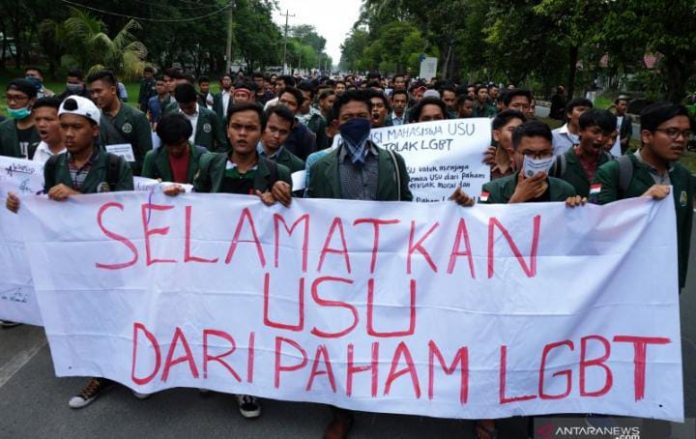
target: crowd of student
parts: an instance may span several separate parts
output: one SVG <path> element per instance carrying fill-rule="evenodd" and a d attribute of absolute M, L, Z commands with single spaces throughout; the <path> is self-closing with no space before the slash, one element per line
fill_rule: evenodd
<path fill-rule="evenodd" d="M 693 211 L 693 176 L 678 162 L 692 133 L 692 123 L 684 106 L 658 102 L 645 108 L 640 117 L 640 146 L 635 152 L 629 149 L 633 121 L 626 112 L 627 98 L 616 99 L 614 112 L 593 109 L 592 101 L 582 98 L 571 99 L 562 110 L 566 124 L 553 131 L 535 116 L 535 98 L 529 90 L 510 86 L 502 89 L 492 84 L 459 85 L 442 81 L 419 82 L 404 75 L 331 78 L 300 78 L 288 75 L 222 75 L 219 93 L 212 93 L 208 77 L 195 78 L 173 67 L 158 75 L 146 68 L 138 100 L 139 109 L 125 103 L 116 77 L 110 71 L 100 71 L 83 80 L 80 71 L 69 71 L 65 91 L 56 97 L 43 88 L 41 71 L 27 68 L 26 77 L 13 80 L 5 87 L 10 119 L 0 123 L 0 155 L 44 162 L 45 194 L 57 201 L 87 193 L 134 190 L 133 176 L 141 176 L 173 183 L 163 191 L 172 197 L 183 191 L 181 184 L 193 184 L 195 192 L 249 194 L 269 205 L 279 202 L 287 206 L 293 197 L 326 198 L 383 201 L 412 201 L 407 168 L 403 157 L 370 141 L 370 131 L 374 128 L 454 118 L 491 117 L 492 146 L 481 153 L 484 162 L 490 165 L 491 179 L 480 194 L 468 194 L 458 188 L 450 198 L 464 207 L 480 203 L 563 202 L 574 208 L 589 202 L 603 204 L 625 198 L 645 196 L 660 199 L 673 195 L 676 206 L 680 289 L 685 285 Z M 79 394 L 69 400 L 70 408 L 81 408 L 91 403 L 112 381 L 93 377 Z M 334 408 L 334 419 L 327 428 L 326 437 L 346 437 L 354 419 L 350 411 Z M 251 395 L 237 395 L 241 415 L 248 418 L 260 416 L 260 402 Z M 497 436 L 494 420 L 477 421 L 476 436 L 486 438 Z M 306 190 L 293 192 L 291 174 L 306 169 Z M 110 145 L 131 145 L 134 161 L 107 152 Z M 16 213 L 20 207 L 20 197 L 10 193 L 5 206 Z M 153 130 L 162 145 L 153 149 Z"/>

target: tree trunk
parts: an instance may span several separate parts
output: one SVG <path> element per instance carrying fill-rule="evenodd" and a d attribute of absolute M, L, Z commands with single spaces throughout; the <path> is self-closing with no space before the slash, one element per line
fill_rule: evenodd
<path fill-rule="evenodd" d="M 579 47 L 577 46 L 571 46 L 569 49 L 569 71 L 567 87 L 568 92 L 567 95 L 569 100 L 573 98 L 575 90 L 575 82 L 577 70 L 577 63 L 578 59 Z"/>
<path fill-rule="evenodd" d="M 669 101 L 676 104 L 681 103 L 682 99 L 686 96 L 686 85 L 689 78 L 693 73 L 679 58 L 667 55 L 665 55 L 663 62 L 663 70 L 666 77 L 667 93 L 665 97 Z"/>

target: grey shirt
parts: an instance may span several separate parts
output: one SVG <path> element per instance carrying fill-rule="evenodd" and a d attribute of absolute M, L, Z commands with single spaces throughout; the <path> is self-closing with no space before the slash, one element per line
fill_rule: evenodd
<path fill-rule="evenodd" d="M 651 177 L 654 179 L 655 184 L 666 185 L 671 185 L 671 181 L 669 173 L 674 169 L 673 163 L 670 163 L 669 166 L 668 171 L 662 174 L 655 168 L 643 159 L 639 148 L 639 150 L 634 153 L 639 162 L 645 165 L 647 168 Z"/>
<path fill-rule="evenodd" d="M 346 149 L 341 145 L 338 158 L 339 165 L 338 169 L 341 188 L 342 198 L 346 199 L 367 200 L 376 200 L 378 181 L 378 152 L 372 143 L 368 141 L 368 151 L 363 165 L 354 165 L 349 154 Z"/>

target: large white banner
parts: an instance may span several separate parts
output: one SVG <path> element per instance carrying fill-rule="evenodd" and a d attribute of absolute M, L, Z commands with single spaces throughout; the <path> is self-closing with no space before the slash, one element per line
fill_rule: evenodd
<path fill-rule="evenodd" d="M 683 391 L 680 343 L 674 206 L 672 196 L 658 203 L 644 197 L 607 205 L 570 209 L 559 203 L 459 207 L 454 204 L 381 203 L 340 200 L 295 200 L 291 208 L 263 206 L 254 196 L 187 194 L 171 199 L 159 192 L 87 195 L 60 204 L 37 197 L 25 200 L 21 213 L 32 271 L 58 376 L 105 376 L 142 392 L 185 386 L 289 400 L 321 402 L 358 410 L 414 414 L 452 418 L 489 418 L 552 413 L 601 413 L 683 420 Z"/>
<path fill-rule="evenodd" d="M 23 242 L 20 232 L 21 224 L 18 216 L 5 209 L 5 201 L 9 192 L 13 192 L 20 197 L 32 196 L 43 191 L 43 164 L 27 160 L 0 156 L 0 313 L 0 319 L 37 325 L 42 325 L 40 313 L 34 292 L 32 280 Z"/>
<path fill-rule="evenodd" d="M 397 152 L 404 157 L 410 179 L 410 188 L 416 202 L 437 202 L 447 200 L 457 187 L 461 186 L 466 192 L 472 195 L 480 194 L 482 186 L 490 180 L 490 167 L 482 163 L 484 153 L 491 143 L 491 120 L 486 118 L 471 118 L 427 122 L 380 128 L 371 130 L 371 140 L 381 147 Z M 333 146 L 337 147 L 341 139 L 339 135 L 334 138 Z"/>

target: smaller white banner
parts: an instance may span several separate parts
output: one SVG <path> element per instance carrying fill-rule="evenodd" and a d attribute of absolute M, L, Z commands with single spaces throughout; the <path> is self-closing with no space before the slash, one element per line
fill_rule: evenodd
<path fill-rule="evenodd" d="M 123 157 L 126 161 L 131 162 L 135 162 L 135 158 L 131 144 L 114 144 L 110 145 L 106 145 L 106 151 L 113 154 Z"/>

